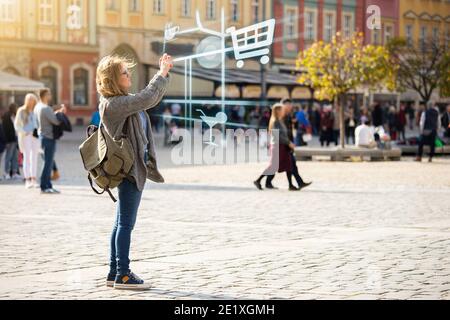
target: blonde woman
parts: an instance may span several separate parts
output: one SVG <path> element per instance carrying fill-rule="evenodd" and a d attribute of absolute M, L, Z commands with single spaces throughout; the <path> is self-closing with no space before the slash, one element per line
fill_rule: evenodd
<path fill-rule="evenodd" d="M 261 182 L 264 177 L 274 176 L 276 172 L 286 172 L 289 185 L 289 190 L 292 191 L 299 190 L 292 184 L 292 162 L 290 158 L 290 152 L 296 147 L 289 139 L 287 129 L 283 121 L 284 113 L 284 109 L 282 104 L 275 104 L 272 108 L 272 114 L 269 123 L 269 132 L 271 136 L 270 150 L 271 154 L 270 165 L 256 181 L 254 181 L 255 186 L 260 190 L 262 190 Z M 266 181 L 266 189 L 275 189 L 270 182 Z M 273 131 L 276 130 L 277 134 Z"/>
<path fill-rule="evenodd" d="M 38 154 L 40 145 L 39 140 L 35 135 L 35 131 L 37 128 L 34 109 L 38 101 L 37 96 L 33 94 L 26 94 L 24 105 L 18 109 L 14 124 L 16 132 L 17 132 L 19 148 L 23 155 L 23 167 L 24 177 L 26 181 L 25 184 L 26 188 L 38 187 L 36 178 L 37 174 L 37 170 Z"/>
<path fill-rule="evenodd" d="M 164 181 L 157 168 L 152 132 L 149 116 L 146 111 L 158 105 L 165 93 L 169 83 L 169 71 L 173 67 L 172 58 L 166 53 L 159 61 L 160 70 L 149 83 L 147 87 L 135 95 L 129 94 L 131 86 L 131 78 L 130 69 L 135 65 L 127 60 L 118 56 L 106 56 L 100 62 L 97 69 L 97 89 L 100 96 L 99 110 L 102 124 L 108 134 L 114 138 L 120 138 L 125 132 L 133 147 L 134 151 L 135 162 L 127 178 L 118 187 L 119 198 L 116 211 L 116 219 L 111 237 L 110 271 L 107 277 L 107 286 L 119 289 L 143 290 L 151 287 L 132 272 L 129 268 L 130 261 L 129 256 L 131 233 L 135 225 L 137 213 L 147 177 L 156 182 Z"/>

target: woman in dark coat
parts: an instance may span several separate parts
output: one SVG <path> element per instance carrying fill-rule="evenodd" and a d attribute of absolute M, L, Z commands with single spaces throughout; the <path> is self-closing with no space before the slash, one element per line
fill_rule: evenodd
<path fill-rule="evenodd" d="M 299 190 L 292 184 L 292 163 L 290 153 L 296 146 L 289 140 L 287 129 L 283 122 L 283 104 L 275 104 L 272 108 L 272 114 L 269 125 L 269 131 L 271 135 L 270 152 L 271 155 L 270 164 L 260 177 L 254 182 L 255 186 L 260 190 L 262 190 L 261 182 L 264 177 L 272 176 L 277 172 L 286 172 L 289 184 L 289 191 Z M 277 129 L 277 133 L 273 131 Z"/>

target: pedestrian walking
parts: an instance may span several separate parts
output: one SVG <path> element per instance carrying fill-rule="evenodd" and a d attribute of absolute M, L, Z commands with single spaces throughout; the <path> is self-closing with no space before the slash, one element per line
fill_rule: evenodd
<path fill-rule="evenodd" d="M 446 110 L 441 119 L 441 124 L 444 131 L 444 137 L 447 141 L 445 142 L 449 143 L 450 141 L 450 104 L 448 104 L 446 108 Z"/>
<path fill-rule="evenodd" d="M 389 134 L 393 142 L 397 140 L 397 112 L 395 107 L 390 105 L 387 117 L 387 122 L 388 126 Z"/>
<path fill-rule="evenodd" d="M 309 129 L 311 129 L 311 125 L 308 119 L 307 114 L 304 109 L 303 106 L 300 105 L 298 110 L 295 115 L 296 120 L 297 130 L 295 142 L 296 146 L 304 146 L 308 144 L 303 140 L 303 135 L 307 134 Z"/>
<path fill-rule="evenodd" d="M 421 162 L 423 154 L 423 149 L 424 145 L 428 145 L 430 147 L 429 162 L 432 162 L 435 152 L 435 144 L 437 133 L 440 128 L 441 124 L 439 117 L 439 111 L 433 102 L 429 101 L 424 111 L 422 112 L 419 125 L 421 135 L 419 140 L 418 153 L 416 161 Z"/>
<path fill-rule="evenodd" d="M 405 110 L 408 117 L 408 121 L 409 129 L 412 130 L 414 129 L 415 110 L 413 106 L 410 104 L 409 103 Z"/>
<path fill-rule="evenodd" d="M 300 190 L 311 185 L 311 182 L 305 183 L 300 175 L 298 170 L 297 163 L 294 152 L 295 147 L 291 149 L 288 154 L 291 163 L 291 167 L 292 171 L 290 175 L 288 172 L 289 188 L 290 191 L 295 191 Z M 294 142 L 293 125 L 292 115 L 293 111 L 292 101 L 287 98 L 280 101 L 283 107 L 282 118 L 283 123 L 286 128 L 289 141 L 292 143 Z M 272 184 L 275 174 L 267 176 L 266 184 L 274 188 Z M 290 176 L 293 175 L 297 183 L 298 187 L 292 184 Z"/>
<path fill-rule="evenodd" d="M 346 142 L 348 145 L 351 137 L 352 140 L 353 145 L 354 144 L 356 143 L 355 138 L 355 132 L 357 120 L 354 111 L 353 107 L 349 107 L 348 111 L 346 113 L 345 122 Z"/>
<path fill-rule="evenodd" d="M 52 102 L 52 94 L 50 89 L 41 89 L 39 93 L 39 98 L 40 100 L 35 107 L 34 112 L 35 113 L 38 131 L 41 147 L 44 152 L 44 164 L 40 179 L 41 194 L 57 194 L 61 193 L 53 187 L 51 180 L 52 169 L 54 169 L 55 163 L 54 159 L 56 150 L 56 141 L 53 132 L 53 126 L 59 126 L 61 123 L 56 116 L 57 112 L 67 113 L 67 109 L 63 106 L 55 112 L 49 104 Z"/>
<path fill-rule="evenodd" d="M 169 107 L 166 107 L 164 112 L 163 113 L 164 136 L 164 146 L 167 146 L 171 145 L 172 131 L 172 127 L 176 125 L 174 121 L 172 119 L 172 115 Z"/>
<path fill-rule="evenodd" d="M 25 187 L 30 188 L 37 187 L 37 170 L 39 147 L 39 143 L 37 131 L 37 121 L 34 113 L 34 109 L 38 101 L 37 95 L 32 94 L 27 94 L 25 98 L 25 102 L 23 106 L 18 109 L 14 124 L 16 132 L 17 132 L 19 148 L 23 155 L 23 172 L 25 180 Z"/>
<path fill-rule="evenodd" d="M 320 131 L 320 126 L 321 116 L 320 105 L 316 104 L 314 104 L 313 107 L 312 118 L 312 122 L 311 120 L 313 131 L 313 135 L 319 135 Z"/>
<path fill-rule="evenodd" d="M 379 103 L 377 103 L 373 106 L 372 115 L 372 123 L 374 127 L 384 126 L 384 114 L 383 109 Z"/>
<path fill-rule="evenodd" d="M 16 103 L 12 103 L 9 107 L 7 112 L 2 116 L 3 129 L 6 141 L 5 156 L 5 160 L 4 167 L 5 173 L 4 180 L 10 180 L 12 179 L 17 180 L 22 177 L 17 173 L 19 172 L 18 145 L 18 140 L 16 132 L 14 127 L 14 123 L 18 107 Z"/>
<path fill-rule="evenodd" d="M 149 285 L 131 271 L 129 257 L 131 234 L 136 222 L 137 214 L 145 184 L 147 178 L 160 182 L 164 181 L 157 168 L 151 123 L 146 110 L 156 107 L 163 98 L 169 83 L 169 72 L 173 65 L 172 59 L 169 55 L 165 54 L 159 61 L 160 70 L 149 83 L 147 87 L 135 95 L 128 94 L 132 84 L 130 70 L 135 65 L 127 60 L 118 56 L 106 56 L 100 62 L 97 69 L 97 89 L 100 96 L 100 112 L 102 124 L 107 133 L 114 139 L 122 138 L 124 131 L 134 151 L 134 163 L 128 176 L 118 187 L 119 199 L 116 210 L 116 217 L 110 241 L 110 270 L 106 280 L 106 285 L 118 289 L 137 289 L 141 290 L 148 289 Z"/>
<path fill-rule="evenodd" d="M 397 120 L 396 129 L 397 127 L 398 140 L 406 141 L 406 137 L 405 130 L 407 123 L 407 115 L 405 106 L 402 104 L 400 107 L 400 109 L 397 115 Z"/>
<path fill-rule="evenodd" d="M 340 106 L 338 105 L 337 104 L 335 108 L 332 112 L 333 116 L 333 128 L 332 126 L 333 132 L 333 140 L 335 144 L 335 146 L 338 146 L 339 144 L 340 130 Z"/>
<path fill-rule="evenodd" d="M 290 150 L 294 150 L 295 146 L 290 140 L 288 136 L 288 130 L 283 120 L 284 112 L 282 104 L 278 103 L 272 107 L 272 113 L 269 124 L 269 132 L 271 136 L 270 149 L 270 164 L 259 178 L 254 183 L 259 190 L 263 190 L 261 183 L 262 179 L 266 176 L 266 189 L 276 189 L 271 182 L 276 172 L 286 172 L 289 185 L 289 190 L 298 190 L 292 183 L 292 165 L 290 157 Z M 273 131 L 277 129 L 277 134 Z"/>
<path fill-rule="evenodd" d="M 6 147 L 6 138 L 4 132 L 2 122 L 0 117 L 0 181 L 3 181 L 5 177 L 4 178 L 3 169 L 2 162 Z M 0 113 L 2 111 L 0 106 Z"/>
<path fill-rule="evenodd" d="M 322 147 L 326 144 L 327 148 L 333 140 L 333 125 L 334 121 L 333 117 L 332 108 L 331 106 L 325 106 L 321 113 L 320 126 L 321 130 L 320 131 L 320 142 Z"/>

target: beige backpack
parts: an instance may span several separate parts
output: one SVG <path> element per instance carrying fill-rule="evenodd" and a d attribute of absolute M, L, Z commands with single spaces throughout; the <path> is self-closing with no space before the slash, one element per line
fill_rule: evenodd
<path fill-rule="evenodd" d="M 92 189 L 97 194 L 102 194 L 106 191 L 113 201 L 118 202 L 112 194 L 111 190 L 119 186 L 123 179 L 126 178 L 131 169 L 134 162 L 134 151 L 125 133 L 119 140 L 113 139 L 106 131 L 102 123 L 99 127 L 91 125 L 87 129 L 87 139 L 81 144 L 79 148 L 84 166 L 88 173 L 88 179 Z M 93 182 L 102 189 L 102 192 L 94 189 Z"/>

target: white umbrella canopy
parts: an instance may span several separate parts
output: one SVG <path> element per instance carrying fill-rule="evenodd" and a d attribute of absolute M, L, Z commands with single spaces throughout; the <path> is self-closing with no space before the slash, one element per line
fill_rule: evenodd
<path fill-rule="evenodd" d="M 42 82 L 31 80 L 27 78 L 15 75 L 0 71 L 0 91 L 12 91 L 16 92 L 25 91 L 35 91 L 45 87 L 45 86 Z"/>

